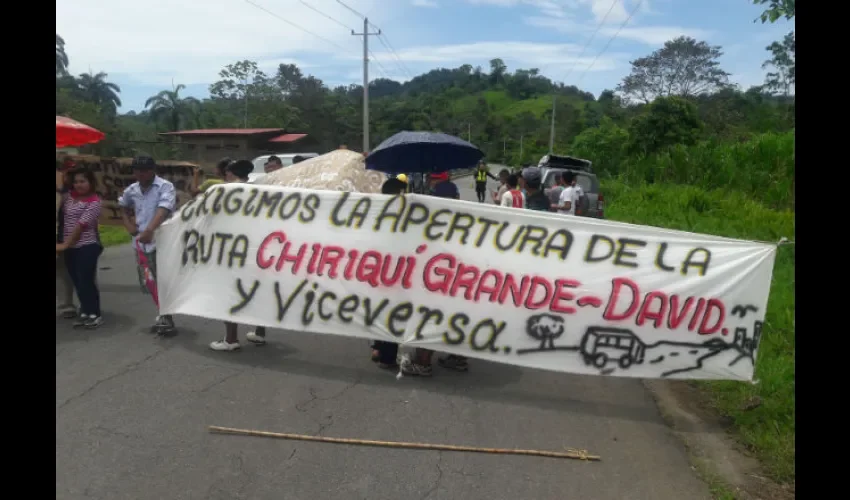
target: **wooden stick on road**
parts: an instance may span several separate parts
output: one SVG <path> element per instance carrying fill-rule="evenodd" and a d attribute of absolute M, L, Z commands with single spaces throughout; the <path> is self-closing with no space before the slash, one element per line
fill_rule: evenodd
<path fill-rule="evenodd" d="M 586 450 L 569 449 L 565 452 L 559 452 L 540 450 L 512 449 L 486 448 L 478 447 L 420 443 L 382 441 L 327 437 L 295 434 L 270 432 L 214 426 L 209 426 L 209 432 L 214 433 L 261 437 L 295 440 L 384 447 L 467 452 L 498 454 L 505 454 L 577 459 L 588 461 L 598 461 L 602 459 L 598 456 L 588 455 Z"/>

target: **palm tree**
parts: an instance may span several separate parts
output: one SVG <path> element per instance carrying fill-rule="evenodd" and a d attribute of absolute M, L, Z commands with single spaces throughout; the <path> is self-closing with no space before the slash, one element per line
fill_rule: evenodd
<path fill-rule="evenodd" d="M 181 123 L 186 123 L 192 119 L 197 113 L 200 102 L 195 98 L 191 97 L 181 98 L 179 94 L 181 90 L 185 89 L 185 85 L 179 84 L 172 90 L 164 90 L 146 100 L 145 105 L 145 109 L 150 109 L 150 113 L 155 122 L 164 121 L 167 125 L 169 131 L 179 131 Z"/>
<path fill-rule="evenodd" d="M 67 74 L 67 69 L 69 62 L 68 56 L 65 51 L 65 44 L 64 40 L 60 35 L 56 34 L 56 75 L 61 76 Z"/>
<path fill-rule="evenodd" d="M 81 97 L 100 106 L 105 110 L 111 111 L 113 115 L 117 113 L 117 109 L 122 103 L 118 95 L 121 91 L 120 87 L 114 83 L 105 81 L 108 75 L 102 71 L 94 75 L 87 73 L 81 74 L 77 80 L 77 84 Z"/>

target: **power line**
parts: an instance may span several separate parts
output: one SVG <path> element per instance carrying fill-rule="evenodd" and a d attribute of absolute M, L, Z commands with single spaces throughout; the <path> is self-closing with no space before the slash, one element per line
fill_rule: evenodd
<path fill-rule="evenodd" d="M 619 27 L 612 37 L 611 37 L 603 48 L 597 55 L 591 63 L 580 76 L 576 83 L 580 83 L 584 77 L 592 68 L 603 53 L 607 51 L 612 42 L 616 39 L 622 30 L 628 23 L 636 13 L 644 0 L 639 0 L 629 15 Z"/>
<path fill-rule="evenodd" d="M 619 0 L 613 0 L 608 10 L 604 16 L 600 21 L 597 26 L 595 30 L 587 41 L 584 45 L 580 53 L 576 58 L 576 63 L 571 66 L 568 72 L 560 81 L 565 81 L 567 77 L 571 75 L 573 71 L 576 67 L 584 54 L 586 50 L 595 38 L 598 33 L 602 27 L 615 6 L 619 4 Z"/>
<path fill-rule="evenodd" d="M 337 24 L 349 31 L 355 31 L 349 26 L 348 26 L 342 22 L 323 12 L 314 7 L 303 0 L 299 0 L 300 3 L 304 5 L 304 6 Z"/>
<path fill-rule="evenodd" d="M 413 75 L 403 62 L 400 57 L 390 43 L 384 34 L 377 37 L 379 41 L 394 57 L 398 63 L 403 72 L 409 77 L 413 80 Z M 373 27 L 380 30 L 381 29 L 373 24 Z"/>
<path fill-rule="evenodd" d="M 299 30 L 322 40 L 346 52 L 350 52 L 350 50 L 324 37 L 306 29 L 284 18 L 260 5 L 255 3 L 251 0 L 244 0 L 249 4 L 261 10 L 283 22 L 290 25 Z"/>
<path fill-rule="evenodd" d="M 299 0 L 300 3 L 311 10 L 331 21 L 351 32 L 356 31 L 349 26 L 326 13 L 320 10 L 309 4 L 303 0 Z M 369 54 L 378 66 L 380 71 L 385 78 L 388 78 L 388 74 L 389 74 L 371 50 L 369 50 Z"/>
<path fill-rule="evenodd" d="M 362 19 L 365 19 L 365 16 L 349 6 L 340 0 L 336 0 L 338 4 L 339 4 L 354 14 Z"/>

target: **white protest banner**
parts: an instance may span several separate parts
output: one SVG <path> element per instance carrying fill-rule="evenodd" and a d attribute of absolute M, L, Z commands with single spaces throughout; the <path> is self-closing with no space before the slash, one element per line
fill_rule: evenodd
<path fill-rule="evenodd" d="M 216 186 L 184 206 L 156 233 L 161 313 L 181 314 L 296 331 L 383 340 L 497 362 L 571 373 L 632 377 L 752 380 L 776 252 L 775 245 L 730 239 L 580 217 L 573 217 L 416 195 L 397 196 L 304 190 L 284 187 L 232 184 Z"/>

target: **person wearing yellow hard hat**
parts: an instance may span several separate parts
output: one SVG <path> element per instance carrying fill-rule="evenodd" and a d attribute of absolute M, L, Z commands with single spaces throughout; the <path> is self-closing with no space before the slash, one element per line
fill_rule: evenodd
<path fill-rule="evenodd" d="M 409 184 L 407 175 L 402 173 L 403 174 L 398 174 L 395 178 L 405 184 L 405 192 L 409 192 Z"/>

